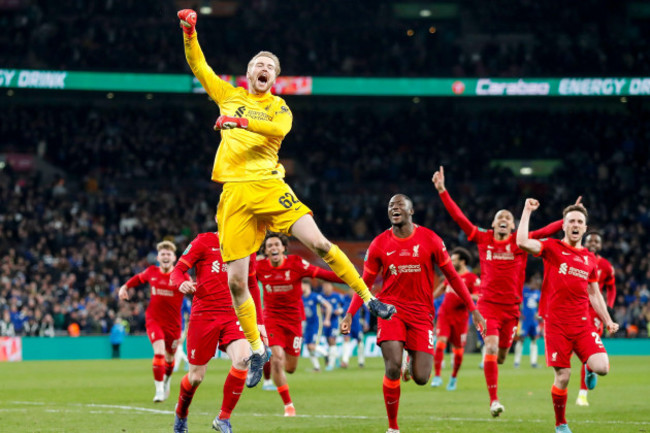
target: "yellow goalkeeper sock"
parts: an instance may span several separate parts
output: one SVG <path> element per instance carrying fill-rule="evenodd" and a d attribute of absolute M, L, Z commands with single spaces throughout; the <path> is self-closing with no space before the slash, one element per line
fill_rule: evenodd
<path fill-rule="evenodd" d="M 324 260 L 337 275 L 349 286 L 366 302 L 370 301 L 372 296 L 366 285 L 354 266 L 346 255 L 341 251 L 337 245 L 333 244 L 331 248 L 323 258 Z"/>
<path fill-rule="evenodd" d="M 250 344 L 253 351 L 258 353 L 263 350 L 263 344 L 260 338 L 260 334 L 258 329 L 255 306 L 253 299 L 250 297 L 238 307 L 235 307 L 235 312 L 239 321 L 239 323 L 247 340 Z"/>

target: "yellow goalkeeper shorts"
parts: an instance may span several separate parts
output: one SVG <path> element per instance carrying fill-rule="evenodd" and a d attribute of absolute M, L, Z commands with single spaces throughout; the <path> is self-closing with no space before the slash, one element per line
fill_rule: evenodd
<path fill-rule="evenodd" d="M 269 179 L 261 181 L 239 182 L 228 182 L 224 184 L 217 210 L 217 221 L 223 259 L 227 262 L 246 257 L 259 249 L 263 241 L 267 230 L 288 234 L 291 227 L 299 218 L 308 213 L 312 213 L 311 209 L 300 201 L 288 184 L 281 179 Z"/>

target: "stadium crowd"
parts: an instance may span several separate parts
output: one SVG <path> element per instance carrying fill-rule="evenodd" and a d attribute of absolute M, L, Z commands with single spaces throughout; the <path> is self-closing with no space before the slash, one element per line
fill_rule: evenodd
<path fill-rule="evenodd" d="M 607 13 L 602 13 L 602 2 L 586 1 L 560 8 L 553 2 L 510 1 L 504 0 L 485 2 L 470 0 L 455 3 L 445 16 L 422 17 L 416 12 L 405 18 L 392 2 L 361 1 L 349 2 L 317 2 L 307 9 L 298 1 L 274 1 L 243 0 L 225 3 L 210 16 L 201 16 L 199 31 L 202 38 L 220 42 L 204 46 L 209 63 L 222 74 L 242 74 L 249 55 L 269 46 L 282 60 L 284 71 L 291 75 L 358 76 L 447 76 L 470 77 L 641 75 L 648 74 L 649 36 L 644 13 L 631 1 L 608 2 Z M 188 72 L 177 30 L 176 10 L 182 6 L 173 1 L 88 1 L 64 0 L 55 2 L 19 0 L 5 4 L 0 23 L 5 30 L 0 36 L 0 64 L 15 68 L 128 71 L 177 73 Z M 200 7 L 200 2 L 181 2 L 183 7 Z"/>
<path fill-rule="evenodd" d="M 396 191 L 411 195 L 416 205 L 414 221 L 437 231 L 450 246 L 462 245 L 476 252 L 444 210 L 429 179 L 440 163 L 446 167 L 448 188 L 466 214 L 479 226 L 489 226 L 494 211 L 506 207 L 518 215 L 525 197 L 534 196 L 543 204 L 531 223 L 537 227 L 559 218 L 563 207 L 581 195 L 590 212 L 590 226 L 603 234 L 603 255 L 615 266 L 618 292 L 614 315 L 623 328 L 617 336 L 647 336 L 650 319 L 650 229 L 648 148 L 642 144 L 650 132 L 642 107 L 628 109 L 621 103 L 607 111 L 585 107 L 549 110 L 544 104 L 526 109 L 468 110 L 466 105 L 432 101 L 402 102 L 389 109 L 371 107 L 375 100 L 341 111 L 296 104 L 294 127 L 281 152 L 290 173 L 288 180 L 300 198 L 311 206 L 323 231 L 332 239 L 369 240 L 385 229 L 385 201 Z M 196 233 L 215 229 L 213 217 L 220 189 L 207 180 L 218 137 L 210 128 L 214 112 L 173 106 L 149 109 L 123 106 L 44 109 L 25 106 L 10 110 L 0 129 L 3 139 L 2 152 L 31 152 L 65 171 L 64 176 L 46 180 L 41 172 L 15 172 L 9 164 L 0 173 L 0 332 L 4 335 L 53 335 L 57 333 L 107 333 L 118 314 L 128 320 L 131 333 L 144 331 L 145 292 L 139 290 L 136 302 L 118 303 L 115 290 L 131 276 L 155 261 L 155 243 L 165 238 L 175 242 L 180 252 Z M 558 163 L 549 176 L 522 176 L 498 164 L 503 159 L 529 160 L 534 157 Z M 538 271 L 542 262 L 531 258 L 529 271 Z M 408 129 L 394 119 L 413 119 Z"/>

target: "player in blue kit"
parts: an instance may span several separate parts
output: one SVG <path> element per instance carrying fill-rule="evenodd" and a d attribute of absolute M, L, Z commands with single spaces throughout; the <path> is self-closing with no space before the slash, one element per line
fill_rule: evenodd
<path fill-rule="evenodd" d="M 336 364 L 336 360 L 338 356 L 338 352 L 336 344 L 336 339 L 338 335 L 339 318 L 343 315 L 344 311 L 343 307 L 345 303 L 342 295 L 334 291 L 332 283 L 324 282 L 322 288 L 322 296 L 332 305 L 332 314 L 330 322 L 330 326 L 323 326 L 323 336 L 325 336 L 327 340 L 329 348 L 328 353 L 328 361 L 326 371 L 332 371 Z"/>
<path fill-rule="evenodd" d="M 341 362 L 341 368 L 347 368 L 354 348 L 354 344 L 353 340 L 357 340 L 357 347 L 358 363 L 359 367 L 364 367 L 365 361 L 364 333 L 369 329 L 370 317 L 370 311 L 362 305 L 361 311 L 357 312 L 352 318 L 350 333 L 343 336 L 344 341 Z M 353 298 L 354 292 L 348 291 L 344 297 L 344 305 L 343 310 L 347 311 Z"/>
<path fill-rule="evenodd" d="M 302 285 L 303 294 L 302 298 L 304 309 L 305 320 L 304 325 L 303 340 L 307 347 L 314 371 L 320 371 L 320 364 L 318 359 L 317 350 L 319 330 L 319 321 L 318 308 L 320 305 L 321 311 L 321 316 L 323 319 L 323 327 L 328 327 L 331 325 L 330 321 L 332 313 L 332 306 L 321 294 L 313 292 L 310 283 L 303 280 Z"/>
<path fill-rule="evenodd" d="M 519 333 L 517 342 L 515 344 L 514 366 L 519 367 L 522 358 L 523 348 L 523 344 L 526 337 L 530 338 L 530 359 L 531 367 L 538 368 L 537 361 L 538 355 L 537 340 L 539 333 L 539 329 L 538 308 L 541 295 L 540 286 L 541 288 L 541 279 L 539 274 L 535 274 L 530 280 L 529 284 L 524 285 L 523 292 L 523 297 L 519 327 Z"/>

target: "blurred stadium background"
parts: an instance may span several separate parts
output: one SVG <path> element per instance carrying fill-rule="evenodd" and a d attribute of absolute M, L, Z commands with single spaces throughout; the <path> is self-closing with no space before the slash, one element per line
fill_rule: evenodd
<path fill-rule="evenodd" d="M 155 261 L 155 243 L 164 238 L 174 241 L 181 252 L 196 233 L 215 229 L 213 217 L 221 187 L 208 180 L 220 136 L 211 129 L 219 109 L 207 98 L 186 65 L 176 11 L 189 6 L 199 11 L 198 35 L 209 64 L 226 79 L 239 84 L 250 56 L 265 48 L 280 56 L 283 75 L 275 87 L 292 109 L 295 123 L 280 152 L 290 186 L 312 209 L 325 235 L 344 244 L 360 266 L 367 243 L 387 227 L 386 202 L 397 191 L 413 197 L 416 208 L 415 221 L 438 232 L 449 246 L 468 246 L 476 252 L 443 208 L 429 179 L 439 165 L 445 165 L 448 189 L 474 223 L 488 227 L 495 211 L 506 207 L 519 216 L 525 197 L 536 196 L 543 205 L 532 221 L 535 227 L 557 219 L 563 207 L 580 195 L 590 212 L 590 227 L 603 233 L 603 254 L 616 268 L 617 298 L 612 314 L 622 329 L 608 340 L 638 339 L 622 347 L 648 348 L 650 261 L 650 25 L 650 4 L 640 1 L 537 2 L 529 0 L 366 1 L 186 0 L 58 0 L 0 0 L 0 303 L 1 359 L 13 358 L 23 346 L 25 359 L 41 358 L 61 345 L 68 335 L 97 336 L 108 334 L 118 313 L 128 321 L 131 334 L 143 333 L 146 295 L 131 303 L 117 303 L 116 291 L 127 278 Z M 528 275 L 541 271 L 541 261 L 530 260 Z M 44 347 L 35 336 L 57 338 Z"/>

